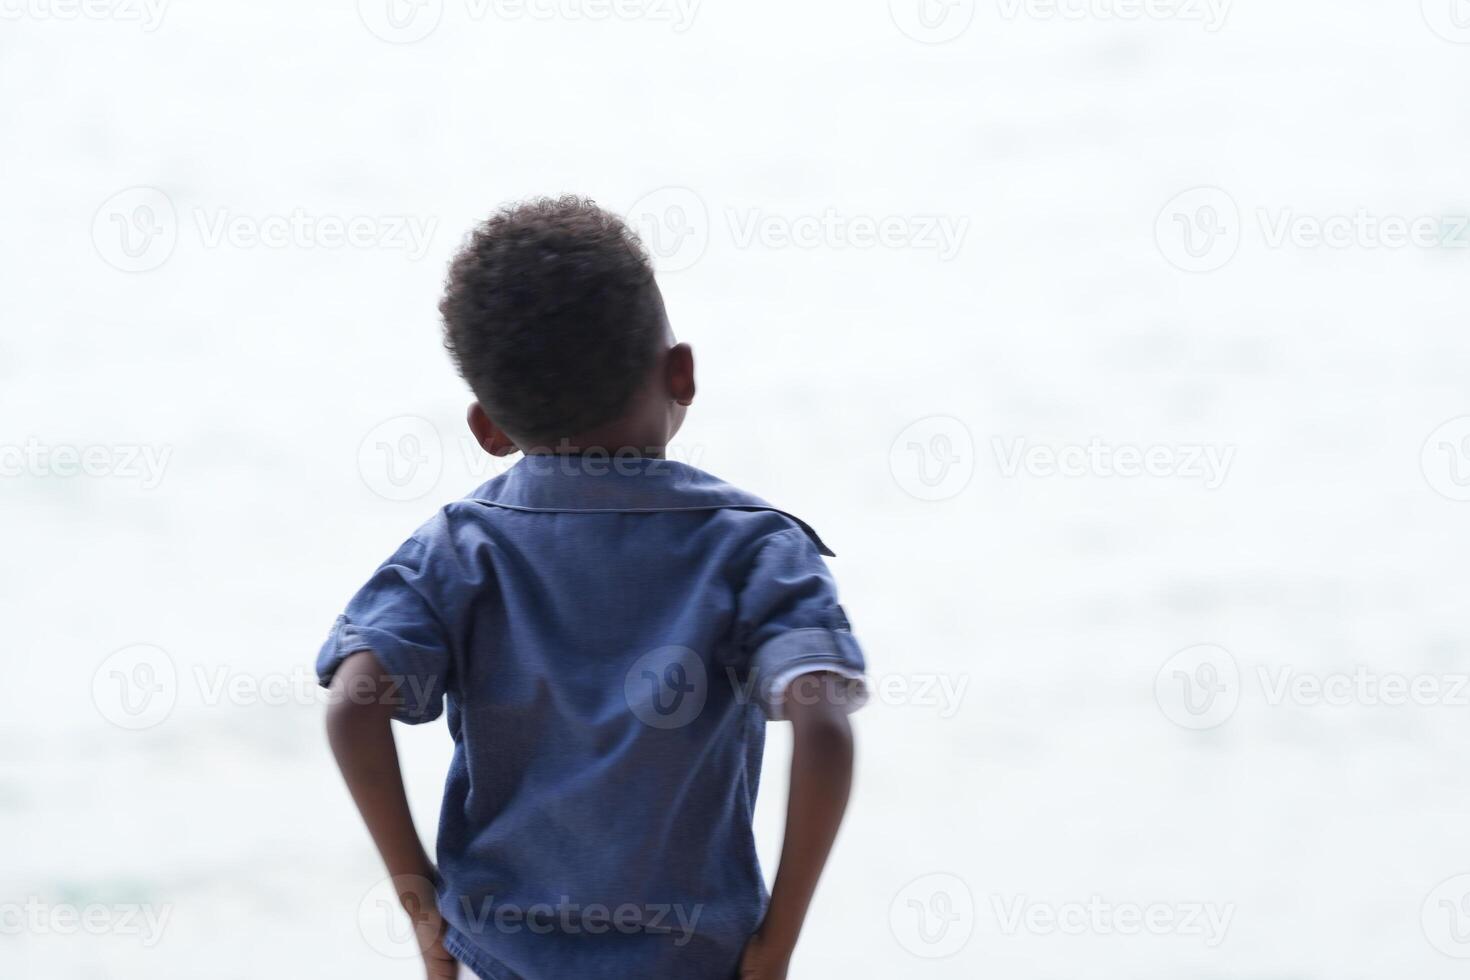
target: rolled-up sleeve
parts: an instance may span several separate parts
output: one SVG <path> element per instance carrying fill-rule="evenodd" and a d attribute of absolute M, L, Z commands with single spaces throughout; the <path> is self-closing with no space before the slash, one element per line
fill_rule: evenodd
<path fill-rule="evenodd" d="M 792 682 L 804 674 L 827 672 L 843 677 L 842 698 L 848 712 L 860 707 L 868 700 L 864 658 L 837 597 L 835 583 L 812 539 L 799 527 L 768 535 L 759 545 L 738 602 L 740 644 L 746 659 L 747 679 L 752 696 L 771 720 L 784 720 L 786 698 Z"/>
<path fill-rule="evenodd" d="M 337 619 L 318 656 L 316 666 L 319 682 L 328 687 L 342 661 L 356 652 L 371 651 L 394 683 L 395 719 L 414 725 L 434 720 L 441 714 L 451 661 L 445 611 L 437 598 L 426 544 L 415 537 L 406 543 L 373 574 Z"/>

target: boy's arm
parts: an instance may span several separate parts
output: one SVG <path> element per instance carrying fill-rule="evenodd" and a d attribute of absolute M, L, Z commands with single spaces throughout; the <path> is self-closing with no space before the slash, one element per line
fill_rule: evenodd
<path fill-rule="evenodd" d="M 793 727 L 793 747 L 786 827 L 781 856 L 764 922 L 748 945 L 741 963 L 741 980 L 783 980 L 812 897 L 846 809 L 852 780 L 853 738 L 847 715 L 846 680 L 833 673 L 814 673 L 797 677 L 785 695 L 785 712 Z"/>
<path fill-rule="evenodd" d="M 413 824 L 391 725 L 401 685 L 386 673 L 372 653 L 363 650 L 344 659 L 332 679 L 327 724 L 329 743 L 351 794 L 394 883 L 396 893 L 413 923 L 430 980 L 457 977 L 457 966 L 442 946 L 443 922 L 437 911 L 434 883 L 435 871 Z"/>

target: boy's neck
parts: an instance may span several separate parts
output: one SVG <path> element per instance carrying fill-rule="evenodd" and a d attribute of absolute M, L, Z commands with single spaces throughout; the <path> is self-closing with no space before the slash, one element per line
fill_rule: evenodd
<path fill-rule="evenodd" d="M 664 458 L 667 446 L 680 427 L 683 409 L 671 409 L 672 403 L 666 392 L 660 390 L 658 383 L 662 369 L 651 372 L 648 381 L 635 393 L 619 416 L 579 432 L 524 439 L 512 437 L 517 447 L 526 455 L 571 454 Z"/>
<path fill-rule="evenodd" d="M 628 445 L 583 444 L 564 440 L 557 444 L 549 446 L 522 446 L 522 452 L 528 456 L 544 456 L 548 455 L 567 456 L 590 455 L 612 457 L 665 458 L 666 446 L 648 447 Z"/>
<path fill-rule="evenodd" d="M 652 434 L 645 433 L 645 438 L 637 438 L 632 432 L 610 433 L 595 432 L 551 440 L 530 440 L 517 444 L 525 455 L 586 455 L 664 458 L 666 450 L 666 441 L 647 437 Z"/>

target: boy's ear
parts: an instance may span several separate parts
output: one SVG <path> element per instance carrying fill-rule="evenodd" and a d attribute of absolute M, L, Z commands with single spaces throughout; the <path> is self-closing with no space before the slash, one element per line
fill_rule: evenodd
<path fill-rule="evenodd" d="M 696 389 L 692 348 L 688 343 L 678 343 L 669 350 L 667 362 L 667 378 L 669 395 L 678 405 L 688 407 L 695 397 Z"/>
<path fill-rule="evenodd" d="M 486 452 L 493 456 L 502 457 L 517 451 L 518 447 L 510 438 L 485 412 L 478 402 L 473 402 L 467 412 L 467 423 L 476 440 Z"/>

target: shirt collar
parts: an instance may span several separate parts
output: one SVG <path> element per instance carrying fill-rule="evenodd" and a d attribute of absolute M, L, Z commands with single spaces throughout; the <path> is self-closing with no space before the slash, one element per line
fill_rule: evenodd
<path fill-rule="evenodd" d="M 492 506 L 525 511 L 556 512 L 621 512 L 625 513 L 727 509 L 762 510 L 783 514 L 802 528 L 823 555 L 834 556 L 808 523 L 691 465 L 668 459 L 590 454 L 549 454 L 524 457 L 507 471 L 476 489 L 468 499 Z"/>

